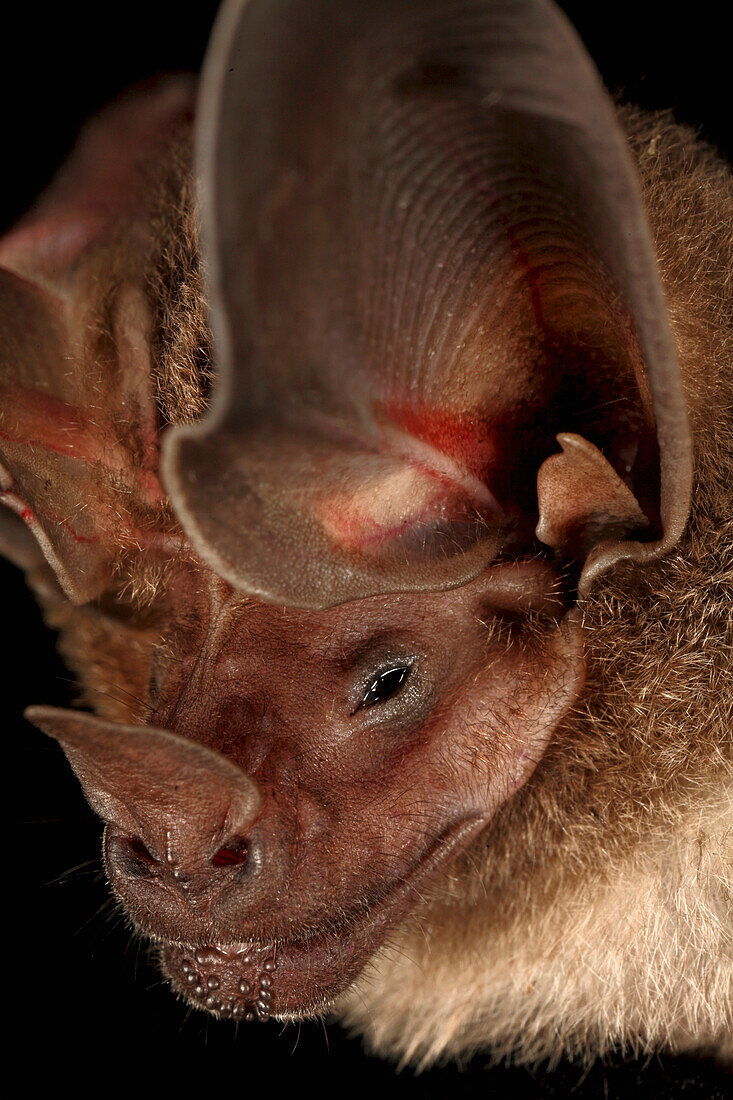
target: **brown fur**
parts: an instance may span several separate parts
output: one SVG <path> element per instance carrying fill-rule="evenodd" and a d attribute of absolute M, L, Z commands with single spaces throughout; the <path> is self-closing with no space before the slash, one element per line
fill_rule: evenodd
<path fill-rule="evenodd" d="M 628 109 L 623 115 L 638 164 L 679 352 L 695 441 L 696 471 L 693 511 L 686 533 L 674 553 L 643 573 L 631 566 L 619 568 L 596 588 L 583 610 L 589 668 L 586 690 L 573 714 L 561 725 L 535 774 L 520 794 L 504 806 L 481 841 L 375 963 L 343 1005 L 348 1021 L 365 1031 L 376 1049 L 422 1065 L 480 1047 L 525 1061 L 571 1054 L 589 1057 L 622 1043 L 639 1049 L 721 1047 L 733 1056 L 733 490 L 733 313 L 731 309 L 733 202 L 730 175 L 716 155 L 666 116 L 649 117 Z"/>
<path fill-rule="evenodd" d="M 190 171 L 191 152 L 189 144 L 181 144 L 173 152 L 162 174 L 154 217 L 154 236 L 156 243 L 148 284 L 148 294 L 154 313 L 154 379 L 159 410 L 164 424 L 186 423 L 199 418 L 205 410 L 212 377 L 212 342 L 208 324 L 202 277 L 197 212 L 193 178 Z"/>
<path fill-rule="evenodd" d="M 590 1057 L 620 1043 L 639 1048 L 716 1048 L 731 1054 L 733 987 L 733 627 L 730 602 L 733 589 L 731 229 L 733 206 L 730 177 L 716 155 L 665 116 L 649 117 L 627 109 L 623 116 L 639 168 L 678 346 L 695 439 L 696 479 L 692 518 L 676 552 L 644 571 L 623 566 L 598 586 L 583 608 L 590 675 L 577 708 L 561 725 L 533 778 L 498 814 L 489 829 L 378 955 L 339 1008 L 378 1051 L 421 1065 L 481 1048 L 526 1061 L 572 1053 Z M 195 211 L 185 155 L 178 152 L 161 187 L 159 242 L 148 287 L 154 309 L 156 397 L 164 424 L 199 417 L 205 406 L 211 370 L 211 345 L 201 284 Z M 64 609 L 64 647 L 97 711 L 113 719 L 142 719 L 151 649 L 157 638 L 154 619 L 121 625 L 101 608 Z M 125 557 L 117 593 L 160 592 L 159 564 Z"/>

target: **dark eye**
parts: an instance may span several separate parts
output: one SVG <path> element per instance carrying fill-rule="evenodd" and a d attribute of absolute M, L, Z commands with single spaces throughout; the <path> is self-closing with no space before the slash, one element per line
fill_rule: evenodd
<path fill-rule="evenodd" d="M 361 709 L 382 702 L 400 690 L 412 670 L 410 665 L 398 665 L 390 668 L 378 674 L 373 680 L 365 693 L 363 698 L 353 713 Z"/>

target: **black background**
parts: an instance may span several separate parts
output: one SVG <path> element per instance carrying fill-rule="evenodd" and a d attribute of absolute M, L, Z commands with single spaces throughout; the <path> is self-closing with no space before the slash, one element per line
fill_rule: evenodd
<path fill-rule="evenodd" d="M 625 1061 L 619 1056 L 589 1070 L 564 1063 L 555 1071 L 489 1068 L 487 1057 L 476 1057 L 467 1067 L 435 1069 L 418 1077 L 369 1056 L 337 1026 L 234 1026 L 191 1014 L 174 1000 L 108 898 L 98 857 L 99 824 L 84 802 L 57 746 L 22 721 L 22 708 L 33 701 L 67 706 L 74 690 L 54 651 L 54 642 L 16 570 L 0 561 L 0 589 L 4 640 L 2 730 L 7 748 L 2 790 L 7 807 L 2 869 L 9 920 L 2 953 L 4 994 L 12 1015 L 8 1063 L 21 1071 L 30 1094 L 51 1082 L 84 1095 L 114 1091 L 122 1084 L 149 1092 L 159 1087 L 266 1092 L 304 1088 L 332 1096 L 361 1087 L 403 1097 L 685 1096 L 723 1097 L 731 1084 L 711 1062 L 669 1058 Z M 158 71 L 197 69 L 218 4 L 201 0 L 193 4 L 127 1 L 120 7 L 85 4 L 16 6 L 2 14 L 2 170 L 0 174 L 0 226 L 5 226 L 29 206 L 65 156 L 83 120 L 125 86 Z M 718 22 L 719 4 L 706 0 L 675 9 L 663 3 L 589 0 L 564 3 L 610 88 L 647 108 L 669 107 L 730 156 L 729 93 L 724 31 Z"/>

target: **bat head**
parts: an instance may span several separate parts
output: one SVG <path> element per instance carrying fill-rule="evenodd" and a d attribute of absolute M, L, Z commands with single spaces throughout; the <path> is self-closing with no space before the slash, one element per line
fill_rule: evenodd
<path fill-rule="evenodd" d="M 553 8 L 537 0 L 399 3 L 249 0 L 225 5 L 211 45 L 198 105 L 198 176 L 216 375 L 209 415 L 165 432 L 160 463 L 149 306 L 129 257 L 109 296 L 114 348 L 91 374 L 98 412 L 89 412 L 89 378 L 60 376 L 57 365 L 80 338 L 86 245 L 47 272 L 32 241 L 55 239 L 48 222 L 5 245 L 7 295 L 45 349 L 8 357 L 0 500 L 29 526 L 67 597 L 83 608 L 110 595 L 121 552 L 169 560 L 168 581 L 155 606 L 157 638 L 146 659 L 143 703 L 124 722 L 34 707 L 30 719 L 60 741 L 105 829 L 105 859 L 111 885 L 140 931 L 159 942 L 163 967 L 174 987 L 202 1008 L 234 1018 L 314 1012 L 343 992 L 435 878 L 530 777 L 560 719 L 581 695 L 584 667 L 579 600 L 616 560 L 652 561 L 674 544 L 686 522 L 691 453 L 675 356 L 634 176 L 612 109 L 577 38 Z M 145 132 L 149 150 L 178 115 L 161 95 Z M 14 523 L 15 555 L 32 553 Z M 87 183 L 109 198 L 109 180 Z M 141 145 L 129 139 L 126 165 Z"/>

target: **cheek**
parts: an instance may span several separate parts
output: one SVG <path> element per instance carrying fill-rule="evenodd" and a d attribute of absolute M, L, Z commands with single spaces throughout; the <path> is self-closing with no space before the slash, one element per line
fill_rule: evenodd
<path fill-rule="evenodd" d="M 517 642 L 506 652 L 477 665 L 461 687 L 456 690 L 452 704 L 445 714 L 442 733 L 435 741 L 434 786 L 445 792 L 442 796 L 483 813 L 492 813 L 527 781 L 539 762 L 559 722 L 577 697 L 582 685 L 584 664 L 579 654 L 579 635 L 575 627 L 565 624 L 534 648 Z"/>

